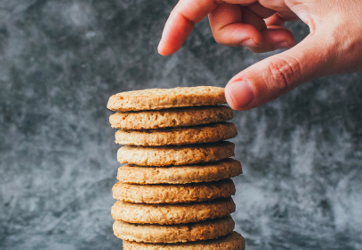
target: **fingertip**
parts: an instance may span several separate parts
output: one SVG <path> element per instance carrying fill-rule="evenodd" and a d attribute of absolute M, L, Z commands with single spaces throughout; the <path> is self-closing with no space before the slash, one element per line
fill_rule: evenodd
<path fill-rule="evenodd" d="M 236 82 L 228 83 L 226 87 L 225 88 L 225 95 L 227 102 L 232 109 L 237 110 L 245 110 L 248 105 L 254 100 L 255 96 L 254 91 L 249 81 L 245 80 L 241 80 Z"/>
<path fill-rule="evenodd" d="M 170 52 L 170 51 L 165 48 L 162 38 L 157 48 L 158 53 L 163 56 L 167 56 L 173 53 Z"/>
<path fill-rule="evenodd" d="M 180 40 L 175 35 L 170 32 L 166 35 L 163 35 L 158 45 L 157 49 L 159 54 L 163 56 L 167 56 L 172 54 L 174 53 L 181 48 L 183 40 L 181 43 Z"/>
<path fill-rule="evenodd" d="M 166 23 L 163 31 L 162 36 L 157 49 L 159 54 L 165 56 L 170 55 L 174 53 L 180 49 L 187 38 L 190 34 L 195 24 L 191 21 L 187 19 L 183 16 L 179 14 L 180 15 L 171 15 Z"/>
<path fill-rule="evenodd" d="M 177 38 L 175 38 L 175 33 L 174 35 L 171 31 L 170 33 L 167 23 L 166 24 L 162 34 L 160 41 L 157 48 L 158 53 L 163 56 L 167 56 L 172 54 L 173 53 L 178 50 L 178 48 L 174 46 L 177 45 Z M 180 44 L 179 48 L 181 46 Z"/>
<path fill-rule="evenodd" d="M 234 105 L 235 101 L 234 100 L 234 96 L 233 96 L 231 92 L 230 94 L 230 90 L 228 86 L 230 84 L 226 85 L 225 90 L 225 96 L 227 104 L 233 109 L 236 110 L 236 106 Z"/>
<path fill-rule="evenodd" d="M 161 45 L 162 41 L 163 40 L 161 40 L 158 45 L 157 50 L 160 55 L 164 56 L 165 55 L 162 49 L 162 43 Z"/>

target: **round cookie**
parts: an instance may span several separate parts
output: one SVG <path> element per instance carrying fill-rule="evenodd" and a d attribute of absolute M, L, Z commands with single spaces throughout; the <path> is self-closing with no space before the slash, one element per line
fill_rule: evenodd
<path fill-rule="evenodd" d="M 239 161 L 228 158 L 218 162 L 196 165 L 175 166 L 167 167 L 144 167 L 130 164 L 122 166 L 118 170 L 117 178 L 121 183 L 138 184 L 182 184 L 217 181 L 237 176 L 242 174 L 242 167 Z"/>
<path fill-rule="evenodd" d="M 185 242 L 214 239 L 225 236 L 233 231 L 235 223 L 231 217 L 228 216 L 223 218 L 214 220 L 210 220 L 202 222 L 189 224 L 171 225 L 163 226 L 165 225 L 150 225 L 132 224 L 120 221 L 116 221 L 113 226 L 115 236 L 124 240 L 148 243 L 174 243 Z"/>
<path fill-rule="evenodd" d="M 241 235 L 234 231 L 226 236 L 213 240 L 199 241 L 195 242 L 172 244 L 150 244 L 133 242 L 124 240 L 123 243 L 123 249 L 126 250 L 245 250 L 245 239 Z"/>
<path fill-rule="evenodd" d="M 212 106 L 210 107 L 201 107 L 187 108 L 171 109 L 156 111 L 125 112 L 118 112 L 110 116 L 109 119 L 112 128 L 135 130 L 150 129 L 155 129 L 171 127 L 178 127 L 193 126 L 227 121 L 232 119 L 234 117 L 232 109 L 227 106 Z"/>
<path fill-rule="evenodd" d="M 129 203 L 118 201 L 112 206 L 112 216 L 114 220 L 118 220 L 130 223 L 141 224 L 153 224 L 168 225 L 179 224 L 194 223 L 211 219 L 215 219 L 225 217 L 235 211 L 235 204 L 231 198 L 226 199 L 221 199 L 209 202 L 182 204 L 157 204 L 157 205 Z"/>
<path fill-rule="evenodd" d="M 232 123 L 218 123 L 202 126 L 188 127 L 176 128 L 153 130 L 143 130 L 139 131 L 135 130 L 120 130 L 115 133 L 115 143 L 123 145 L 152 146 L 182 145 L 209 143 L 216 142 L 232 138 L 237 135 L 237 127 Z"/>
<path fill-rule="evenodd" d="M 182 107 L 205 106 L 213 106 L 226 103 L 224 88 L 207 86 L 200 86 L 196 87 L 182 87 L 167 89 L 149 89 L 124 92 L 119 93 L 110 97 L 107 106 L 108 109 L 115 111 L 123 111 L 154 110 Z"/>
<path fill-rule="evenodd" d="M 140 185 L 126 184 L 118 182 L 113 187 L 113 195 L 114 199 L 125 202 L 137 203 L 160 204 L 188 203 L 209 201 L 221 198 L 228 198 L 235 194 L 235 186 L 231 178 L 217 182 L 203 183 L 180 185 Z"/>
<path fill-rule="evenodd" d="M 158 147 L 125 146 L 118 149 L 117 158 L 120 163 L 126 163 L 144 166 L 157 166 L 180 165 L 203 163 L 218 161 L 234 156 L 234 149 L 235 145 L 233 143 L 224 141 L 222 142 L 198 145 L 176 146 Z"/>

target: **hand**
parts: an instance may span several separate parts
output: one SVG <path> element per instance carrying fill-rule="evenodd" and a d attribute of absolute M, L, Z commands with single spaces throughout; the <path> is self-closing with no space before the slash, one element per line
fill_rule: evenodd
<path fill-rule="evenodd" d="M 245 46 L 253 52 L 264 52 L 282 48 L 290 48 L 282 53 L 272 56 L 257 63 L 242 71 L 232 78 L 227 85 L 225 91 L 227 102 L 233 109 L 244 110 L 254 108 L 277 98 L 293 89 L 302 83 L 318 77 L 362 70 L 362 0 L 356 0 L 224 0 L 180 0 L 171 13 L 166 23 L 158 49 L 161 55 L 169 55 L 177 51 L 182 45 L 192 30 L 195 24 L 208 15 L 214 38 L 219 43 L 232 46 Z M 294 21 L 300 19 L 310 27 L 310 34 L 301 42 L 295 46 L 295 39 L 291 32 L 283 27 L 285 21 Z"/>

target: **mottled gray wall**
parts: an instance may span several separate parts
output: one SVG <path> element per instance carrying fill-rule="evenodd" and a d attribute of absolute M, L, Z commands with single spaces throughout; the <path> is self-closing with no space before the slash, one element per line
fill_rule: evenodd
<path fill-rule="evenodd" d="M 111 187 L 116 181 L 116 146 L 113 142 L 114 131 L 107 122 L 110 112 L 105 109 L 108 96 L 121 91 L 144 88 L 207 85 L 223 86 L 235 73 L 270 54 L 254 54 L 242 48 L 228 48 L 215 43 L 206 20 L 198 24 L 183 48 L 173 56 L 159 57 L 156 50 L 164 22 L 177 0 L 92 0 L 0 0 L 0 250 L 44 249 L 60 250 L 121 249 L 121 241 L 112 235 L 110 209 L 112 204 Z M 277 100 L 251 111 L 237 112 L 234 121 L 238 127 L 236 158 L 244 164 L 244 175 L 235 179 L 238 191 L 235 199 L 238 207 L 234 217 L 238 223 L 236 229 L 246 237 L 248 249 L 362 249 L 362 83 L 362 73 L 320 79 L 308 83 Z M 308 33 L 307 27 L 301 23 L 289 24 L 299 41 Z"/>

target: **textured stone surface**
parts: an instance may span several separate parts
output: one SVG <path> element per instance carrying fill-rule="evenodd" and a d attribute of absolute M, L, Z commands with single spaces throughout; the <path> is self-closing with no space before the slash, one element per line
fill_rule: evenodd
<path fill-rule="evenodd" d="M 163 25 L 176 0 L 155 1 L 137 0 L 132 1 L 116 0 L 93 1 L 67 0 L 1 0 L 0 6 L 0 247 L 5 250 L 42 249 L 64 250 L 121 249 L 121 241 L 114 237 L 112 229 L 111 207 L 113 203 L 111 188 L 115 184 L 117 167 L 116 152 L 118 148 L 113 141 L 114 130 L 110 129 L 106 104 L 110 96 L 121 91 L 145 88 L 205 85 L 224 86 L 229 78 L 245 67 L 271 54 L 254 54 L 242 48 L 228 48 L 215 43 L 206 20 L 198 24 L 183 48 L 171 57 L 160 57 L 156 51 Z M 235 199 L 237 210 L 233 216 L 236 221 L 236 230 L 245 236 L 248 250 L 269 249 L 349 250 L 362 248 L 362 110 L 362 74 L 352 74 L 314 80 L 273 102 L 251 111 L 235 112 L 234 122 L 239 130 L 239 136 L 232 141 L 236 143 L 236 157 L 243 165 L 245 174 L 234 179 L 238 189 Z M 289 24 L 299 41 L 308 33 L 308 28 L 300 23 Z"/>

